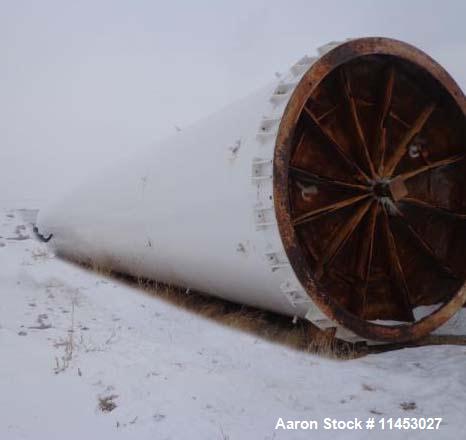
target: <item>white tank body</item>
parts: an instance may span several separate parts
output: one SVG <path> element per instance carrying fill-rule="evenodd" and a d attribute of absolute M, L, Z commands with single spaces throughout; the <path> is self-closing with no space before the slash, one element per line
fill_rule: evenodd
<path fill-rule="evenodd" d="M 314 306 L 298 282 L 285 255 L 273 212 L 272 187 L 272 161 L 276 134 L 280 117 L 297 82 L 313 60 L 306 57 L 295 65 L 287 76 L 150 148 L 127 163 L 120 164 L 79 189 L 51 209 L 40 213 L 38 227 L 44 233 L 53 233 L 52 244 L 58 254 L 74 259 L 112 268 L 119 271 L 201 291 L 236 302 L 250 305 L 293 316 L 304 317 L 309 310 L 319 318 L 326 319 Z"/>

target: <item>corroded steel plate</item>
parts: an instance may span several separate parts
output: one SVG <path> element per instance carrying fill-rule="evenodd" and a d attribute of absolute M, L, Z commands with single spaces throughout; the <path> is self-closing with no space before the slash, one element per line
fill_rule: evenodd
<path fill-rule="evenodd" d="M 306 73 L 293 93 L 280 125 L 274 160 L 274 190 L 276 214 L 283 243 L 294 270 L 309 295 L 328 316 L 362 337 L 387 341 L 400 341 L 421 337 L 445 322 L 466 300 L 466 289 L 462 289 L 466 276 L 466 100 L 460 89 L 444 69 L 418 49 L 398 41 L 381 38 L 365 38 L 347 42 L 324 55 Z M 415 312 L 418 306 L 439 306 L 429 315 L 417 320 Z M 397 322 L 380 324 L 377 320 Z"/>

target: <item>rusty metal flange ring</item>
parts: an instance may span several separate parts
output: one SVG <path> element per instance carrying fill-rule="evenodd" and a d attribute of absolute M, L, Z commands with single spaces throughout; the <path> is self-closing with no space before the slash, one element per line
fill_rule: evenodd
<path fill-rule="evenodd" d="M 274 155 L 274 201 L 279 230 L 288 257 L 295 273 L 310 297 L 328 317 L 362 337 L 374 340 L 400 342 L 422 337 L 448 320 L 466 302 L 466 288 L 462 287 L 466 278 L 466 100 L 460 88 L 443 68 L 421 51 L 405 43 L 385 38 L 364 38 L 347 42 L 333 49 L 314 63 L 304 75 L 291 96 L 280 124 Z M 430 306 L 426 316 L 418 317 L 421 306 Z"/>

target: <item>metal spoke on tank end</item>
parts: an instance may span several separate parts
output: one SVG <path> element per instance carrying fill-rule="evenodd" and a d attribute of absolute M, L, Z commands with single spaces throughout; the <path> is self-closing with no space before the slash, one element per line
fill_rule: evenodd
<path fill-rule="evenodd" d="M 369 218 L 366 231 L 365 230 L 364 238 L 359 255 L 359 257 L 356 271 L 360 279 L 366 282 L 367 287 L 367 282 L 370 272 L 372 261 L 373 252 L 375 236 L 375 230 L 376 224 L 379 208 L 379 201 L 374 201 L 370 207 Z"/>
<path fill-rule="evenodd" d="M 356 190 L 363 191 L 367 192 L 370 191 L 370 187 L 365 185 L 355 184 L 341 181 L 337 180 L 327 177 L 315 174 L 301 168 L 290 165 L 289 170 L 291 177 L 297 180 L 305 182 L 309 182 L 331 186 L 343 189 Z"/>
<path fill-rule="evenodd" d="M 351 158 L 334 138 L 330 131 L 320 122 L 314 114 L 309 108 L 305 106 L 304 109 L 304 114 L 306 115 L 313 125 L 317 127 L 329 142 L 331 146 L 343 160 L 347 165 L 357 172 L 360 176 L 366 180 L 370 180 L 369 176 L 359 167 L 355 161 Z"/>
<path fill-rule="evenodd" d="M 351 120 L 356 131 L 359 147 L 362 151 L 365 162 L 369 170 L 371 176 L 374 178 L 376 177 L 376 173 L 374 167 L 372 159 L 369 152 L 365 136 L 359 117 L 355 100 L 351 89 L 351 85 L 346 71 L 342 68 L 340 71 L 340 78 L 342 85 L 345 97 L 347 102 Z"/>
<path fill-rule="evenodd" d="M 383 207 L 382 214 L 383 221 L 382 223 L 384 227 L 386 239 L 387 241 L 388 255 L 395 280 L 397 286 L 398 298 L 401 308 L 401 316 L 403 320 L 414 322 L 415 318 L 412 311 L 412 306 L 410 300 L 410 294 L 401 263 L 397 251 L 395 239 L 391 230 L 388 214 L 385 207 Z"/>
<path fill-rule="evenodd" d="M 374 160 L 375 166 L 378 170 L 379 175 L 382 173 L 386 146 L 386 119 L 390 112 L 391 103 L 392 99 L 395 73 L 394 67 L 390 66 L 384 83 L 383 92 L 383 98 L 380 102 L 377 116 L 375 145 Z"/>
<path fill-rule="evenodd" d="M 331 108 L 322 114 L 320 116 L 316 117 L 317 121 L 321 121 L 331 114 L 333 113 L 338 109 L 339 105 L 338 103 Z"/>
<path fill-rule="evenodd" d="M 404 181 L 423 173 L 434 169 L 450 165 L 459 162 L 466 157 L 463 153 L 462 155 L 457 155 L 444 159 L 430 163 L 412 171 L 406 172 L 398 175 L 392 180 L 399 179 Z"/>
<path fill-rule="evenodd" d="M 390 158 L 388 159 L 386 164 L 384 167 L 384 176 L 391 177 L 398 164 L 407 151 L 409 144 L 413 139 L 422 129 L 430 116 L 433 112 L 436 106 L 436 103 L 431 103 L 423 109 L 415 121 L 408 130 L 400 142 L 395 148 L 394 152 Z"/>
<path fill-rule="evenodd" d="M 348 220 L 341 225 L 340 229 L 336 231 L 335 235 L 326 248 L 324 253 L 320 258 L 317 263 L 315 274 L 316 279 L 320 279 L 324 273 L 324 269 L 338 254 L 355 230 L 369 209 L 372 203 L 372 200 L 368 200 L 355 210 Z"/>
<path fill-rule="evenodd" d="M 466 214 L 458 213 L 446 208 L 439 206 L 434 205 L 430 203 L 423 201 L 413 197 L 403 197 L 400 201 L 426 209 L 433 211 L 437 213 L 459 219 L 466 219 Z"/>
<path fill-rule="evenodd" d="M 380 204 L 379 201 L 375 201 L 370 207 L 369 216 L 366 232 L 363 237 L 363 241 L 356 270 L 359 277 L 363 282 L 363 286 L 359 292 L 362 297 L 362 312 L 364 315 L 369 278 L 371 274 L 373 254 L 375 243 L 375 233 Z"/>
<path fill-rule="evenodd" d="M 293 225 L 296 226 L 309 222 L 321 216 L 352 205 L 364 199 L 366 199 L 373 196 L 370 193 L 366 194 L 355 196 L 332 203 L 323 207 L 316 208 L 292 220 Z"/>
<path fill-rule="evenodd" d="M 454 273 L 447 263 L 442 260 L 435 252 L 431 247 L 415 230 L 411 225 L 402 212 L 393 204 L 393 208 L 395 211 L 398 219 L 400 219 L 418 247 L 423 251 L 425 255 L 435 262 L 438 267 L 446 274 L 455 279 L 460 278 L 454 274 Z"/>

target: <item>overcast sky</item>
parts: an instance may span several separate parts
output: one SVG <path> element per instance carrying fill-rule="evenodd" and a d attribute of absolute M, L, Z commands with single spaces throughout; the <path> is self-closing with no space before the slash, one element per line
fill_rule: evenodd
<path fill-rule="evenodd" d="M 183 127 L 271 81 L 275 72 L 282 72 L 305 54 L 313 54 L 315 48 L 329 41 L 362 36 L 386 36 L 401 39 L 418 46 L 443 64 L 465 90 L 466 86 L 466 2 L 461 0 L 316 1 L 236 0 L 231 2 L 198 0 L 143 1 L 59 0 L 0 0 L 0 200 L 43 199 L 53 197 L 97 169 L 175 131 L 175 125 Z"/>

